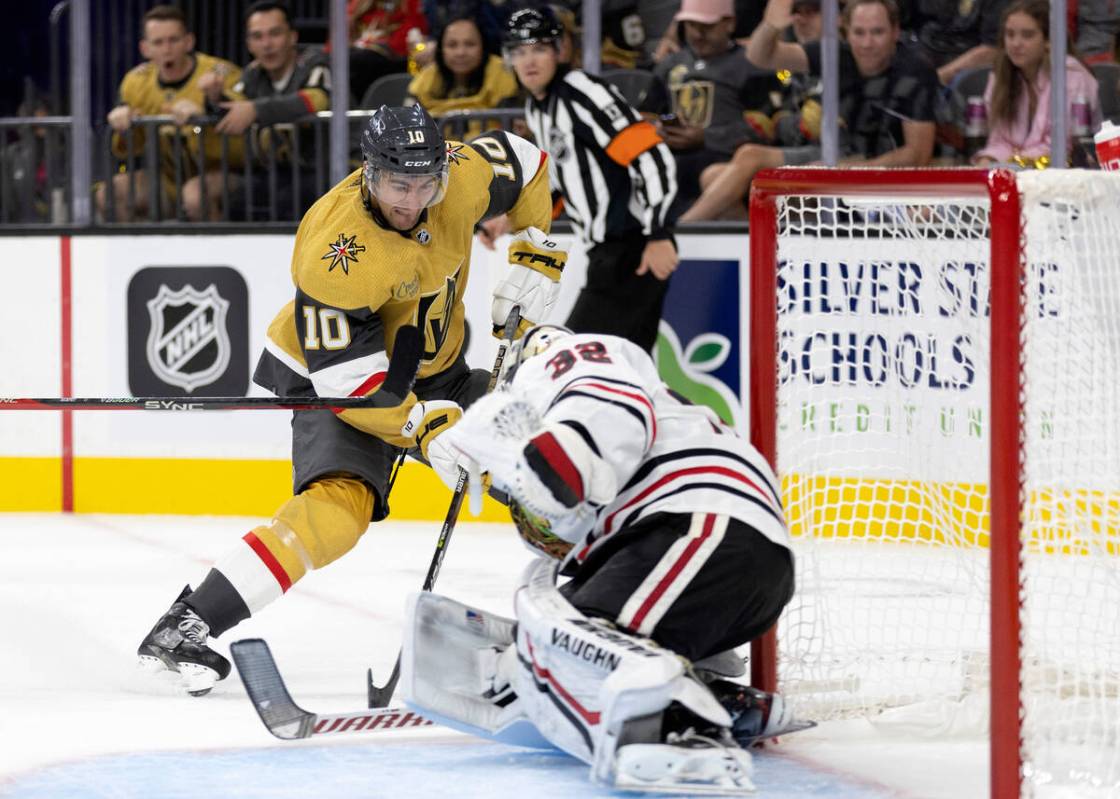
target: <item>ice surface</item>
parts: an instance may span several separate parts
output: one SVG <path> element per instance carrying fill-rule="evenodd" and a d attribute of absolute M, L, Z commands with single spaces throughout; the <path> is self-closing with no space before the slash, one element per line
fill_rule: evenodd
<path fill-rule="evenodd" d="M 30 514 L 0 514 L 0 798 L 36 797 L 416 797 L 596 797 L 613 795 L 588 783 L 587 766 L 561 753 L 503 747 L 439 729 L 397 731 L 326 742 L 281 743 L 265 732 L 235 676 L 201 699 L 187 697 L 135 671 L 135 646 L 186 582 L 197 583 L 211 563 L 259 520 L 231 518 Z M 421 584 L 439 531 L 436 523 L 374 524 L 353 552 L 324 570 L 310 574 L 276 604 L 218 640 L 260 636 L 268 640 L 296 702 L 313 711 L 356 710 L 364 705 L 364 669 L 372 665 L 377 681 L 387 679 L 400 644 L 400 625 L 405 596 Z M 974 745 L 895 741 L 874 729 L 847 728 L 804 732 L 755 754 L 759 797 L 982 797 L 985 766 Z M 509 526 L 461 523 L 454 533 L 437 587 L 442 593 L 499 613 L 511 613 L 513 586 L 530 555 Z"/>

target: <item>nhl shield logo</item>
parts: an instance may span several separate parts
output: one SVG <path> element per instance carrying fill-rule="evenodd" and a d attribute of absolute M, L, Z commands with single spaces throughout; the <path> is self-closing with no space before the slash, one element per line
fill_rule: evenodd
<path fill-rule="evenodd" d="M 189 393 L 218 379 L 230 363 L 231 345 L 226 323 L 229 302 L 220 296 L 214 283 L 201 292 L 189 284 L 174 292 L 162 283 L 156 296 L 146 303 L 151 322 L 146 349 L 147 360 L 153 373 L 168 384 L 179 386 Z"/>

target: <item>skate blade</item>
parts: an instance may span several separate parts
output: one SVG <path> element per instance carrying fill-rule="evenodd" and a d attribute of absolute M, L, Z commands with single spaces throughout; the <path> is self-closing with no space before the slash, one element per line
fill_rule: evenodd
<path fill-rule="evenodd" d="M 148 654 L 138 655 L 136 671 L 143 677 L 143 681 L 148 687 L 159 688 L 159 693 L 168 693 L 181 696 L 184 692 L 192 696 L 203 696 L 211 692 L 218 679 L 218 672 L 208 667 L 191 663 L 176 664 L 174 668 L 161 658 Z"/>

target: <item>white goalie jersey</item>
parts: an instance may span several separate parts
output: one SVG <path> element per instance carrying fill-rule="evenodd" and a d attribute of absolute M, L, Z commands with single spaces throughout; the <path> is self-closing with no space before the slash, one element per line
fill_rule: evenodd
<path fill-rule="evenodd" d="M 776 544 L 790 546 L 776 478 L 761 454 L 707 408 L 692 404 L 668 390 L 648 355 L 629 341 L 610 335 L 577 334 L 563 337 L 541 354 L 523 361 L 504 390 L 485 397 L 449 432 L 456 446 L 490 472 L 495 485 L 551 523 L 551 532 L 573 545 L 563 566 L 576 566 L 640 519 L 659 512 L 724 514 L 750 525 Z"/>

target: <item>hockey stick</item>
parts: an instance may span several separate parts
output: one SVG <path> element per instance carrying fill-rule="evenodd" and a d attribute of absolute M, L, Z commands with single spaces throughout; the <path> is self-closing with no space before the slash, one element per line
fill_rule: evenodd
<path fill-rule="evenodd" d="M 453 494 L 422 589 L 429 592 L 433 589 L 466 493 L 468 475 L 465 469 L 460 468 Z M 514 306 L 511 310 L 505 325 L 502 338 L 488 384 L 487 393 L 493 391 L 501 374 L 506 355 L 520 324 L 520 307 Z M 367 669 L 367 696 L 369 708 L 381 708 L 387 706 L 393 695 L 400 677 L 401 653 L 399 652 L 388 682 L 380 688 L 373 681 L 372 668 Z"/>
<path fill-rule="evenodd" d="M 431 726 L 433 722 L 406 708 L 391 708 L 369 711 L 318 714 L 303 709 L 291 698 L 268 646 L 263 639 L 243 639 L 231 644 L 231 653 L 248 695 L 266 728 L 276 737 L 286 740 L 302 739 L 314 736 L 353 732 L 377 732 Z"/>
<path fill-rule="evenodd" d="M 420 361 L 422 344 L 418 328 L 409 324 L 400 328 L 395 338 L 393 355 L 390 361 L 385 380 L 374 394 L 367 396 L 330 398 L 316 397 L 134 397 L 108 398 L 0 398 L 0 410 L 126 410 L 177 411 L 273 409 L 299 410 L 365 408 L 385 408 L 399 406 L 410 392 Z"/>

